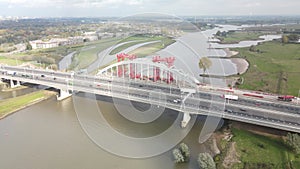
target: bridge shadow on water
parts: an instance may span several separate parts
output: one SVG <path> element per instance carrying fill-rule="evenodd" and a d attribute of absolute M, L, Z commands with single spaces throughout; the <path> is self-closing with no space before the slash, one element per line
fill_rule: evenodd
<path fill-rule="evenodd" d="M 82 99 L 88 99 L 92 101 L 96 101 L 98 105 L 100 112 L 111 127 L 115 130 L 122 134 L 130 137 L 139 138 L 145 138 L 154 136 L 158 135 L 162 133 L 174 124 L 178 116 L 181 117 L 180 112 L 166 108 L 160 117 L 149 123 L 137 123 L 129 120 L 122 116 L 117 110 L 114 104 L 112 97 L 103 96 L 90 94 L 88 93 L 79 92 L 77 93 L 73 93 L 72 97 L 77 97 L 76 99 L 76 103 L 74 103 L 74 98 L 73 99 L 73 104 L 79 104 L 83 104 Z M 198 168 L 197 159 L 199 152 L 211 152 L 209 142 L 201 144 L 199 142 L 199 136 L 205 122 L 207 116 L 197 115 L 199 116 L 193 115 L 194 118 L 197 118 L 194 125 L 190 131 L 184 139 L 179 143 L 183 142 L 187 144 L 191 150 L 191 158 L 189 163 L 178 165 L 174 165 L 172 168 L 178 169 Z M 141 111 L 145 111 L 150 108 L 150 104 L 143 103 L 137 102 L 132 102 L 132 105 L 136 108 Z M 157 157 L 154 157 L 154 159 L 166 157 L 172 161 L 172 149 Z M 223 124 L 223 120 L 221 120 L 218 128 L 221 128 Z M 162 168 L 171 168 L 166 163 L 166 166 L 162 166 Z M 174 125 L 180 126 L 179 123 Z M 181 129 L 178 127 L 179 133 Z"/>
<path fill-rule="evenodd" d="M 96 95 L 82 92 L 78 92 L 72 97 L 79 97 L 82 99 L 89 99 L 93 100 L 96 98 L 99 109 L 103 116 L 112 127 L 116 130 L 129 136 L 141 138 L 154 136 L 159 134 L 163 132 L 173 125 L 178 117 L 181 121 L 182 116 L 181 112 L 166 108 L 162 114 L 156 119 L 149 123 L 139 123 L 129 120 L 121 115 L 116 108 L 113 101 L 112 97 Z M 207 117 L 202 115 L 191 115 L 195 118 L 197 118 L 195 123 L 191 131 L 195 130 L 199 134 L 205 121 Z M 143 113 L 148 110 L 152 106 L 149 104 L 133 101 L 130 102 L 135 108 Z M 222 119 L 219 124 L 219 128 L 224 124 Z M 174 125 L 181 125 L 179 123 Z M 124 105 L 125 107 L 130 105 Z"/>

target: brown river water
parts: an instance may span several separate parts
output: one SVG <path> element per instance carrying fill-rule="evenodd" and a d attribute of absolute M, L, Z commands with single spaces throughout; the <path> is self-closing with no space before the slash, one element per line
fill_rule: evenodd
<path fill-rule="evenodd" d="M 29 107 L 15 113 L 0 121 L 0 168 L 3 169 L 141 169 L 177 169 L 198 168 L 196 159 L 198 153 L 206 151 L 206 147 L 202 144 L 198 144 L 198 138 L 204 121 L 204 117 L 198 116 L 195 124 L 187 136 L 183 141 L 190 147 L 192 158 L 188 164 L 174 164 L 171 150 L 165 153 L 154 157 L 142 159 L 134 159 L 121 157 L 110 153 L 104 150 L 94 143 L 87 135 L 81 127 L 75 112 L 72 97 L 61 101 L 56 101 L 55 97 L 52 98 Z M 150 124 L 144 124 L 132 123 L 119 114 L 116 110 L 113 104 L 103 100 L 98 100 L 98 104 L 104 116 L 110 124 L 120 132 L 137 137 L 143 137 L 147 135 L 154 135 L 163 131 L 169 127 L 177 117 L 178 112 L 171 110 L 167 110 L 156 120 Z M 2 98 L 12 95 L 12 92 L 5 92 L 6 94 L 1 93 Z M 88 99 L 83 96 L 86 94 L 80 93 L 82 99 Z M 137 105 L 141 107 L 147 107 L 147 105 Z M 76 101 L 77 105 L 82 103 Z"/>

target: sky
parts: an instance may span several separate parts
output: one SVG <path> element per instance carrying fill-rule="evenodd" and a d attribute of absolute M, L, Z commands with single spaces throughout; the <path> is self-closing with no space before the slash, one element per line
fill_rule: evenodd
<path fill-rule="evenodd" d="M 143 13 L 158 13 L 182 16 L 223 15 L 250 15 L 248 16 L 257 15 L 300 15 L 300 0 L 0 0 L 0 16 L 17 16 L 40 17 L 90 17 L 113 16 L 128 16 Z"/>

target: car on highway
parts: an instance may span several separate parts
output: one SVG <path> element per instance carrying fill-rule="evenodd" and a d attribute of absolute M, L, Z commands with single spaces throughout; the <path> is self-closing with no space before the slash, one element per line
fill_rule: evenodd
<path fill-rule="evenodd" d="M 225 109 L 225 112 L 232 113 L 233 113 L 233 111 L 229 109 Z"/>
<path fill-rule="evenodd" d="M 173 102 L 176 103 L 181 103 L 181 99 L 174 99 Z"/>
<path fill-rule="evenodd" d="M 11 71 L 7 71 L 7 74 L 10 75 L 14 76 L 18 73 Z"/>

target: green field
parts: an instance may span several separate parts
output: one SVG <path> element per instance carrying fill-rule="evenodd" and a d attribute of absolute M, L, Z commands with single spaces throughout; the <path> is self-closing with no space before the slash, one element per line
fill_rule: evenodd
<path fill-rule="evenodd" d="M 162 38 L 160 42 L 149 44 L 138 48 L 130 52 L 130 54 L 134 54 L 139 57 L 144 57 L 155 53 L 175 42 L 175 41 L 169 38 Z"/>
<path fill-rule="evenodd" d="M 153 54 L 158 51 L 162 49 L 175 42 L 175 40 L 170 39 L 172 38 L 164 37 L 156 37 L 154 40 L 153 38 L 150 40 L 144 41 L 140 40 L 143 38 L 145 39 L 145 37 L 138 37 L 132 36 L 134 37 L 129 37 L 127 40 L 130 41 L 134 40 L 138 40 L 138 43 L 134 42 L 134 46 L 136 44 L 143 43 L 149 41 L 151 41 L 160 40 L 160 42 L 153 43 L 151 44 L 145 45 L 134 50 L 130 52 L 129 53 L 129 54 L 133 54 L 137 56 L 138 57 L 144 57 Z M 113 61 L 100 67 L 99 69 L 101 69 L 110 65 L 116 63 L 116 60 Z M 131 46 L 126 46 L 126 48 L 123 48 L 124 44 L 123 46 L 120 46 L 122 49 L 123 50 Z M 120 41 L 122 42 L 127 41 L 125 40 Z M 116 50 L 117 48 L 119 52 L 119 50 L 117 47 Z"/>
<path fill-rule="evenodd" d="M 175 41 L 168 37 L 159 36 L 141 35 L 137 35 L 135 36 L 129 37 L 121 41 L 120 42 L 120 43 L 129 42 L 116 48 L 110 52 L 110 55 L 113 55 L 122 51 L 132 46 L 142 43 L 154 41 L 159 41 L 161 42 L 157 42 L 163 46 L 167 46 L 174 42 Z M 159 49 L 162 49 L 164 47 L 159 47 Z M 131 41 L 133 42 L 130 42 Z"/>
<path fill-rule="evenodd" d="M 138 44 L 141 43 L 147 42 L 147 40 L 143 40 L 145 41 L 139 41 L 129 42 L 118 47 L 114 49 L 108 54 L 113 55 L 114 55 L 130 47 Z"/>
<path fill-rule="evenodd" d="M 244 168 L 246 165 L 249 168 L 257 168 L 284 169 L 292 166 L 295 169 L 300 169 L 300 157 L 296 155 L 287 148 L 284 144 L 282 139 L 276 138 L 277 139 L 259 135 L 247 131 L 234 128 L 233 127 L 232 132 L 234 136 L 232 140 L 236 142 L 237 153 L 240 155 L 240 160 L 242 163 L 237 164 L 232 168 Z M 266 167 L 260 167 L 264 165 Z"/>
<path fill-rule="evenodd" d="M 28 94 L 13 98 L 2 100 L 0 102 L 0 118 L 19 109 L 24 107 L 36 101 L 49 97 L 50 95 L 48 92 L 44 91 L 39 91 L 31 93 Z"/>
<path fill-rule="evenodd" d="M 85 48 L 80 48 L 77 55 L 74 55 L 72 65 L 71 63 L 70 69 L 82 69 L 87 67 L 97 59 L 98 55 L 98 53 L 116 44 L 119 40 L 120 39 L 114 38 L 110 39 L 108 39 L 97 41 L 87 45 L 83 47 Z"/>
<path fill-rule="evenodd" d="M 268 92 L 283 94 L 289 94 L 297 96 L 300 88 L 300 44 L 287 44 L 283 45 L 279 42 L 272 41 L 274 42 L 267 42 L 259 45 L 255 47 L 255 50 L 259 50 L 259 52 L 253 52 L 249 51 L 249 48 L 242 48 L 232 49 L 240 53 L 236 56 L 247 59 L 250 64 L 248 71 L 242 76 L 244 79 L 244 84 L 237 86 L 240 88 L 254 90 L 258 90 Z"/>
<path fill-rule="evenodd" d="M 237 32 L 230 32 L 224 37 L 225 36 L 220 36 L 216 37 L 218 38 L 222 41 L 219 43 L 226 44 L 239 43 L 241 41 L 258 40 L 260 39 L 259 36 L 265 35 L 261 32 L 253 32 L 249 31 L 251 32 L 239 31 L 235 31 Z"/>
<path fill-rule="evenodd" d="M 2 56 L 0 56 L 0 63 L 9 65 L 14 66 L 24 63 L 24 61 L 13 59 Z"/>
<path fill-rule="evenodd" d="M 147 34 L 142 35 L 144 34 L 137 34 L 139 35 L 134 35 L 121 40 L 119 43 L 127 42 L 132 41 L 143 41 L 152 39 L 153 40 L 157 40 L 163 36 Z"/>

